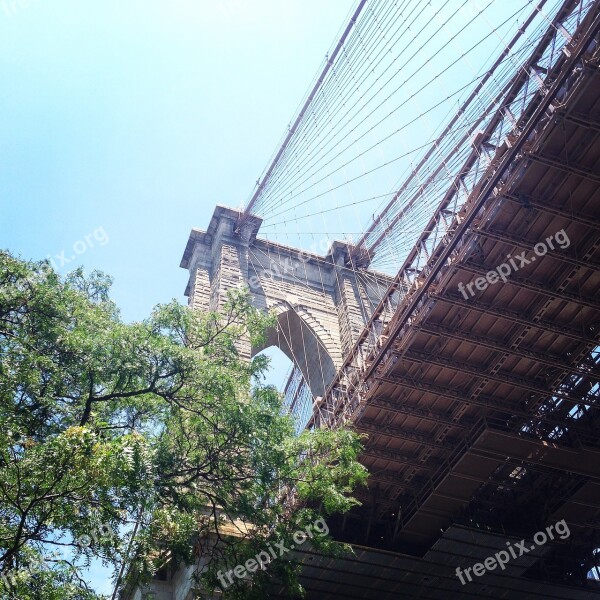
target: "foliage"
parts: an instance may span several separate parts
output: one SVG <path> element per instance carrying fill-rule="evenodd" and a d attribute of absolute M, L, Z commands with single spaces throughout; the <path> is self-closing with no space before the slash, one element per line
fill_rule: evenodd
<path fill-rule="evenodd" d="M 129 585 L 145 581 L 162 565 L 192 564 L 200 555 L 211 558 L 202 578 L 204 586 L 218 585 L 217 571 L 234 567 L 273 540 L 286 540 L 320 516 L 349 510 L 355 503 L 351 491 L 366 480 L 366 471 L 356 460 L 361 447 L 358 436 L 346 430 L 305 432 L 297 437 L 275 389 L 263 384 L 268 361 L 261 355 L 248 362 L 239 356 L 241 346 L 258 343 L 274 319 L 253 309 L 245 292 L 231 293 L 219 313 L 197 313 L 175 302 L 157 307 L 145 322 L 124 324 L 109 297 L 110 278 L 96 272 L 87 277 L 79 270 L 62 279 L 45 262 L 31 263 L 0 252 L 0 569 L 21 575 L 0 580 L 0 595 L 7 598 L 62 598 L 90 600 L 96 597 L 79 578 L 78 567 L 95 556 L 114 567 L 116 579 L 123 564 L 127 566 Z M 246 581 L 239 581 L 225 591 L 224 597 L 241 598 L 259 597 L 270 577 L 278 576 L 290 590 L 297 589 L 295 570 L 286 556 Z M 53 548 L 62 550 L 63 556 L 33 574 L 27 565 Z M 326 536 L 311 542 L 326 552 L 334 546 Z"/>

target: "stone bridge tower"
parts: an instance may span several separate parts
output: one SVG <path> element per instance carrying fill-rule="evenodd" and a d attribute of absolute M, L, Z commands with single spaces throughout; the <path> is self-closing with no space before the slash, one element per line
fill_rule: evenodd
<path fill-rule="evenodd" d="M 276 312 L 278 324 L 268 334 L 264 347 L 256 348 L 245 347 L 240 350 L 249 358 L 266 347 L 278 346 L 300 370 L 314 398 L 321 397 L 341 365 L 345 353 L 352 347 L 375 307 L 390 284 L 390 277 L 367 270 L 368 262 L 363 259 L 359 269 L 351 253 L 353 247 L 341 242 L 333 242 L 324 256 L 256 238 L 263 219 L 251 216 L 240 225 L 241 212 L 218 205 L 206 231 L 192 229 L 180 266 L 189 270 L 189 280 L 185 292 L 191 307 L 204 311 L 219 309 L 229 289 L 248 286 L 255 307 Z"/>

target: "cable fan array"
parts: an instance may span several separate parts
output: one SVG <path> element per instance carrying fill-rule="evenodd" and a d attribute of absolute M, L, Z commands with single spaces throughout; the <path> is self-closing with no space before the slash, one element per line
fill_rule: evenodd
<path fill-rule="evenodd" d="M 245 211 L 263 217 L 260 235 L 294 246 L 306 248 L 316 240 L 346 232 L 345 238 L 364 247 L 370 254 L 372 267 L 395 275 L 473 149 L 472 141 L 500 110 L 508 110 L 517 120 L 529 97 L 537 92 L 533 85 L 523 96 L 503 107 L 503 91 L 519 70 L 563 3 L 558 1 L 504 3 L 497 0 L 462 0 L 457 3 L 423 3 L 416 0 L 361 0 L 342 36 L 328 55 L 281 145 L 248 202 Z M 562 25 L 567 33 L 576 30 L 576 17 Z"/>

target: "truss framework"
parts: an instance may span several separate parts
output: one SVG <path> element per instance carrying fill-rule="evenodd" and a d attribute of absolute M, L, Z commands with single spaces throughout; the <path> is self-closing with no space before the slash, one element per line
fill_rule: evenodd
<path fill-rule="evenodd" d="M 340 533 L 349 540 L 420 552 L 431 546 L 444 528 L 462 517 L 529 530 L 563 515 L 577 532 L 570 556 L 553 556 L 562 580 L 574 581 L 575 563 L 594 566 L 598 556 L 589 554 L 593 539 L 600 539 L 600 503 L 592 499 L 600 493 L 600 467 L 595 466 L 600 448 L 600 224 L 597 215 L 600 198 L 599 59 L 600 6 L 595 1 L 566 1 L 524 66 L 504 90 L 500 104 L 511 108 L 491 114 L 456 179 L 451 183 L 420 238 L 322 399 L 317 399 L 309 426 L 336 427 L 346 423 L 369 435 L 363 459 L 373 474 L 370 491 L 360 496 L 365 505 L 353 525 L 344 524 Z M 552 249 L 508 278 L 507 282 L 489 286 L 464 299 L 457 285 L 484 276 L 509 255 L 535 249 L 537 242 L 562 229 L 569 231 L 570 247 Z M 577 19 L 575 33 L 565 37 L 562 24 Z"/>

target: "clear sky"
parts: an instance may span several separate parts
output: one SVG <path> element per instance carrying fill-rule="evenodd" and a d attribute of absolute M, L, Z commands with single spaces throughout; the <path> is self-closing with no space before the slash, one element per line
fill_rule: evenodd
<path fill-rule="evenodd" d="M 245 202 L 354 1 L 348 0 L 170 0 L 104 0 L 100 3 L 65 0 L 0 0 L 0 70 L 4 84 L 0 92 L 0 162 L 3 174 L 0 180 L 0 245 L 31 259 L 51 257 L 62 273 L 78 264 L 103 270 L 115 278 L 113 294 L 126 320 L 143 319 L 156 303 L 183 297 L 187 274 L 178 267 L 191 226 L 206 228 L 216 203 L 238 206 Z"/>

